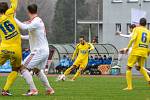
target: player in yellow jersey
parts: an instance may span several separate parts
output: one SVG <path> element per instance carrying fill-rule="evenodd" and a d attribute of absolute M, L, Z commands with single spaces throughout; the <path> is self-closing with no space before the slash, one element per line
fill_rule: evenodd
<path fill-rule="evenodd" d="M 145 61 L 147 58 L 149 50 L 150 36 L 150 32 L 146 27 L 147 22 L 145 18 L 141 18 L 140 21 L 140 26 L 135 28 L 133 31 L 133 35 L 130 41 L 126 50 L 125 49 L 126 53 L 132 45 L 132 50 L 128 58 L 127 68 L 126 75 L 127 84 L 127 88 L 123 89 L 126 90 L 131 90 L 133 89 L 132 84 L 132 72 L 131 70 L 135 63 L 137 62 L 140 68 L 138 69 L 140 69 L 140 73 L 143 74 L 147 82 L 148 81 L 150 85 L 150 79 L 146 71 L 145 71 L 143 66 L 144 66 Z"/>
<path fill-rule="evenodd" d="M 84 36 L 80 36 L 80 40 L 79 38 L 80 43 L 78 44 L 77 45 L 73 55 L 72 60 L 73 62 L 75 60 L 74 64 L 64 72 L 64 74 L 58 77 L 58 80 L 63 80 L 64 79 L 66 75 L 70 74 L 71 71 L 79 67 L 78 71 L 76 73 L 72 79 L 70 80 L 73 81 L 79 76 L 80 76 L 81 72 L 85 69 L 88 63 L 89 52 L 92 50 L 94 50 L 94 46 L 90 43 L 87 43 L 85 40 Z M 76 57 L 76 61 L 75 59 Z"/>
<path fill-rule="evenodd" d="M 0 53 L 0 65 L 2 65 L 8 60 L 10 60 L 12 67 L 12 71 L 8 76 L 7 81 L 3 89 L 2 94 L 3 95 L 5 96 L 12 95 L 12 94 L 8 92 L 9 88 L 11 87 L 15 80 L 17 76 L 18 71 L 20 71 L 22 69 L 22 73 L 28 74 L 28 77 L 26 78 L 30 77 L 29 72 L 29 70 L 27 73 L 27 70 L 23 70 L 24 69 L 21 65 L 22 56 L 21 41 L 21 37 L 19 29 L 15 21 L 14 16 L 15 12 L 17 8 L 18 0 L 10 0 L 11 4 L 11 6 L 9 9 L 7 2 L 0 2 L 0 34 L 1 38 Z"/>

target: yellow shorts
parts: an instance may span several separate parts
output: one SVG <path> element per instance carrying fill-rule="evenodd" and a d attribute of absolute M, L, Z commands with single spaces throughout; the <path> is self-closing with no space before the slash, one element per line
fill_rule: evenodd
<path fill-rule="evenodd" d="M 88 63 L 88 60 L 83 60 L 77 59 L 74 63 L 73 65 L 80 68 L 84 70 L 86 67 Z"/>
<path fill-rule="evenodd" d="M 144 57 L 134 55 L 130 55 L 128 58 L 128 63 L 126 64 L 130 67 L 133 67 L 137 62 L 139 66 L 139 67 L 143 67 L 146 60 L 146 58 Z"/>
<path fill-rule="evenodd" d="M 17 68 L 18 70 L 21 65 L 22 57 L 22 52 L 21 48 L 19 48 L 15 46 L 14 47 L 0 48 L 0 65 L 2 65 L 8 60 L 10 60 L 10 62 L 12 66 L 12 70 L 15 70 L 15 72 Z"/>

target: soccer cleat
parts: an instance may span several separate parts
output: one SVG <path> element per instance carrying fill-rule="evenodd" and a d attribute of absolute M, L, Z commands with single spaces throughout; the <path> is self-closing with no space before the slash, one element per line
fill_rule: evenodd
<path fill-rule="evenodd" d="M 12 96 L 12 94 L 8 91 L 4 91 L 4 90 L 1 92 L 2 96 Z"/>
<path fill-rule="evenodd" d="M 33 96 L 38 95 L 38 90 L 29 90 L 26 94 L 22 94 L 22 95 L 27 96 Z"/>
<path fill-rule="evenodd" d="M 55 92 L 53 88 L 49 88 L 46 92 L 46 95 L 53 95 Z"/>
<path fill-rule="evenodd" d="M 65 81 L 65 75 L 63 74 L 64 75 L 59 75 L 57 79 L 55 80 L 58 81 L 62 81 L 60 80 Z"/>
<path fill-rule="evenodd" d="M 125 88 L 122 90 L 127 91 L 131 91 L 133 89 L 131 88 Z"/>

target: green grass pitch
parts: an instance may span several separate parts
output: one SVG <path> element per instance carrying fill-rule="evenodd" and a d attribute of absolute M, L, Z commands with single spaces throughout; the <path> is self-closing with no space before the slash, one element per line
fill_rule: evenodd
<path fill-rule="evenodd" d="M 50 96 L 47 96 L 43 94 L 45 93 L 44 89 L 37 78 L 34 78 L 34 80 L 39 90 L 39 95 L 30 97 L 22 96 L 20 95 L 24 93 L 28 90 L 28 86 L 25 82 L 20 76 L 16 81 L 11 90 L 11 91 L 14 95 L 10 97 L 6 97 L 0 96 L 0 100 L 150 100 L 150 88 L 142 77 L 134 77 L 133 80 L 134 86 L 134 90 L 132 91 L 125 91 L 121 90 L 126 86 L 126 81 L 124 77 L 82 77 L 78 78 L 75 82 L 71 82 L 67 81 L 63 82 L 55 82 L 56 77 L 49 77 L 49 80 L 51 84 L 54 88 L 56 93 L 54 95 Z M 3 87 L 6 80 L 6 77 L 1 76 L 0 79 L 0 87 Z"/>

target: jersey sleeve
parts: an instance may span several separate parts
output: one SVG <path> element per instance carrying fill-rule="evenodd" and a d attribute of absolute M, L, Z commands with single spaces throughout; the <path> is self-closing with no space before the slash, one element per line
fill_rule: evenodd
<path fill-rule="evenodd" d="M 27 23 L 23 23 L 16 18 L 15 19 L 15 20 L 19 27 L 23 30 L 27 30 L 31 31 L 37 29 L 38 27 L 38 21 L 34 20 L 30 23 L 26 24 Z"/>
<path fill-rule="evenodd" d="M 6 11 L 6 15 L 14 15 L 18 5 L 18 0 L 10 0 L 11 4 L 11 7 Z"/>
<path fill-rule="evenodd" d="M 79 43 L 76 47 L 72 57 L 72 60 L 74 60 L 77 55 L 79 51 L 78 47 L 79 45 Z"/>
<path fill-rule="evenodd" d="M 129 49 L 130 48 L 137 37 L 137 32 L 135 28 L 133 31 L 132 37 L 131 35 L 131 40 L 130 40 L 127 48 Z"/>

